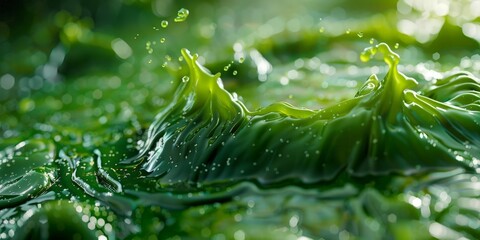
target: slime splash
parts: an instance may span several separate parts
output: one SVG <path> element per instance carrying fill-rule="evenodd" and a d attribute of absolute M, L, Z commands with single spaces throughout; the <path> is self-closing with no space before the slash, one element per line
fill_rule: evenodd
<path fill-rule="evenodd" d="M 298 108 L 286 103 L 277 103 L 255 111 L 248 110 L 240 99 L 223 88 L 219 73 L 213 74 L 197 62 L 198 56 L 182 50 L 183 57 L 188 65 L 189 75 L 178 78 L 176 90 L 168 106 L 164 107 L 147 130 L 143 142 L 134 153 L 128 152 L 129 140 L 121 137 L 111 146 L 92 146 L 68 143 L 56 143 L 47 138 L 37 138 L 6 146 L 0 153 L 0 222 L 0 232 L 14 233 L 18 239 L 80 237 L 84 239 L 109 238 L 130 238 L 152 234 L 162 239 L 180 236 L 191 238 L 205 238 L 205 222 L 215 234 L 236 233 L 240 228 L 252 235 L 275 239 L 285 238 L 284 232 L 265 231 L 264 226 L 289 226 L 291 238 L 303 236 L 337 239 L 343 230 L 366 239 L 408 239 L 410 235 L 422 239 L 466 236 L 475 239 L 480 237 L 475 227 L 464 227 L 463 222 L 478 223 L 480 212 L 476 206 L 479 196 L 477 165 L 480 158 L 480 80 L 468 73 L 458 73 L 430 82 L 409 78 L 398 71 L 399 57 L 385 43 L 364 50 L 360 60 L 367 61 L 380 54 L 390 69 L 381 81 L 376 75 L 370 76 L 351 99 L 317 110 Z"/>
<path fill-rule="evenodd" d="M 293 179 L 305 184 L 332 180 L 342 172 L 354 177 L 385 175 L 391 173 L 407 175 L 434 170 L 444 170 L 458 168 L 472 169 L 480 156 L 480 116 L 479 111 L 480 81 L 468 73 L 461 73 L 420 86 L 417 81 L 404 75 L 396 69 L 400 58 L 383 42 L 364 51 L 360 57 L 365 62 L 380 52 L 390 69 L 382 81 L 374 74 L 366 81 L 353 98 L 320 110 L 307 110 L 294 107 L 286 103 L 277 103 L 256 111 L 249 111 L 240 100 L 223 88 L 219 73 L 213 75 L 197 62 L 198 55 L 191 55 L 185 48 L 182 52 L 190 71 L 189 82 L 180 82 L 172 101 L 157 117 L 147 131 L 145 142 L 141 147 L 138 156 L 123 162 L 129 164 L 138 164 L 152 177 L 159 178 L 162 183 L 221 183 L 251 180 L 266 185 Z"/>

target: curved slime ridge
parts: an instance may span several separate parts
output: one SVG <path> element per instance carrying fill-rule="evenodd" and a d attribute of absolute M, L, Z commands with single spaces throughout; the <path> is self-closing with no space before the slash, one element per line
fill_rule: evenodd
<path fill-rule="evenodd" d="M 380 53 L 390 69 L 381 81 L 373 74 L 360 88 L 353 98 L 320 110 L 307 110 L 294 107 L 286 103 L 277 103 L 256 111 L 249 111 L 242 102 L 223 88 L 219 73 L 213 75 L 197 62 L 198 55 L 191 55 L 185 48 L 182 53 L 188 65 L 190 73 L 187 81 L 181 81 L 171 102 L 158 116 L 149 128 L 144 142 L 138 155 L 123 162 L 131 164 L 141 164 L 142 169 L 165 184 L 181 182 L 202 183 L 235 182 L 245 180 L 257 181 L 265 185 L 293 179 L 305 184 L 332 180 L 341 173 L 356 177 L 396 173 L 406 175 L 434 170 L 445 170 L 455 168 L 473 169 L 480 158 L 480 81 L 470 74 L 460 73 L 420 86 L 417 81 L 402 74 L 396 69 L 400 59 L 384 42 L 363 51 L 361 60 L 366 61 Z"/>

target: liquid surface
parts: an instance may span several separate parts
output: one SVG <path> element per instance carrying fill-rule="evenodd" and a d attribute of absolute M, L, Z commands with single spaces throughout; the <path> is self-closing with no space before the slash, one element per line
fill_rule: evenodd
<path fill-rule="evenodd" d="M 297 1 L 240 1 L 131 1 L 114 4 L 85 1 L 76 8 L 75 1 L 35 7 L 21 3 L 0 8 L 0 55 L 6 59 L 0 65 L 0 239 L 376 239 L 480 239 L 479 222 L 480 96 L 478 38 L 475 34 L 476 5 L 469 1 L 447 1 L 432 5 L 429 1 L 368 1 L 361 5 L 350 2 L 321 3 L 308 0 Z"/>
<path fill-rule="evenodd" d="M 343 170 L 350 176 L 373 176 L 393 173 L 410 174 L 435 170 L 475 167 L 473 161 L 480 158 L 479 105 L 479 80 L 468 74 L 457 74 L 419 88 L 417 81 L 398 72 L 399 57 L 385 43 L 364 50 L 361 59 L 367 59 L 379 52 L 390 68 L 382 82 L 374 74 L 369 78 L 353 98 L 320 110 L 299 109 L 284 103 L 276 103 L 253 112 L 246 109 L 243 103 L 223 89 L 219 74 L 213 75 L 197 63 L 198 55 L 191 56 L 184 48 L 183 55 L 189 67 L 190 75 L 189 80 L 180 83 L 170 104 L 160 113 L 147 131 L 147 135 L 141 147 L 139 156 L 125 162 L 130 163 L 141 162 L 142 168 L 153 177 L 159 177 L 163 183 L 207 183 L 248 180 L 252 180 L 265 184 L 272 184 L 291 179 L 306 183 L 332 180 Z M 472 146 L 467 150 L 463 149 L 465 143 Z M 465 101 L 451 101 L 454 97 Z M 438 96 L 439 91 L 449 95 Z"/>

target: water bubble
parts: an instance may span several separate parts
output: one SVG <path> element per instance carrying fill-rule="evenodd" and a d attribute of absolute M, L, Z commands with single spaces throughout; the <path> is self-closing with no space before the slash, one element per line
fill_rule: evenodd
<path fill-rule="evenodd" d="M 163 69 L 164 68 L 168 65 L 168 62 L 164 62 L 162 65 Z"/>
<path fill-rule="evenodd" d="M 160 43 L 164 43 L 166 39 L 165 38 L 161 38 L 160 41 Z"/>
<path fill-rule="evenodd" d="M 345 33 L 348 34 L 350 34 L 351 30 L 352 29 L 347 29 Z"/>
<path fill-rule="evenodd" d="M 240 57 L 238 61 L 240 62 L 238 63 L 242 63 L 246 60 L 245 59 L 244 57 Z"/>
<path fill-rule="evenodd" d="M 361 32 L 357 33 L 357 36 L 360 38 L 362 38 L 364 34 L 362 33 L 364 32 Z"/>
<path fill-rule="evenodd" d="M 167 20 L 163 20 L 161 23 L 161 27 L 164 28 L 168 27 L 169 22 Z"/>
<path fill-rule="evenodd" d="M 182 82 L 188 82 L 189 81 L 189 77 L 187 76 L 183 76 L 182 78 Z"/>
<path fill-rule="evenodd" d="M 238 73 L 235 69 L 232 74 L 233 74 L 235 77 Z"/>
<path fill-rule="evenodd" d="M 370 44 L 374 44 L 375 43 L 375 39 L 373 38 L 371 38 L 369 42 Z"/>
<path fill-rule="evenodd" d="M 319 32 L 322 33 L 326 30 L 325 29 L 324 27 L 320 27 Z"/>
<path fill-rule="evenodd" d="M 181 8 L 177 13 L 177 17 L 173 20 L 176 22 L 182 22 L 186 20 L 189 14 L 189 10 L 184 8 Z"/>
<path fill-rule="evenodd" d="M 398 49 L 399 47 L 399 43 L 396 43 L 394 46 L 395 49 Z"/>

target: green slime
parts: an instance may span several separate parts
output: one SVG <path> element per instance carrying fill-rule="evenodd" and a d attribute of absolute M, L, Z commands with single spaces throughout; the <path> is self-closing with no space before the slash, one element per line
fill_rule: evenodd
<path fill-rule="evenodd" d="M 382 81 L 374 74 L 366 81 L 353 98 L 320 110 L 309 110 L 294 107 L 286 103 L 277 103 L 256 111 L 249 111 L 240 100 L 223 88 L 219 73 L 213 75 L 197 62 L 198 55 L 192 55 L 184 48 L 182 52 L 190 71 L 189 80 L 180 82 L 171 102 L 157 117 L 149 128 L 138 156 L 125 160 L 126 164 L 140 164 L 150 177 L 160 178 L 163 184 L 187 183 L 202 184 L 233 182 L 248 180 L 255 181 L 265 185 L 273 184 L 288 180 L 296 180 L 306 184 L 332 180 L 343 171 L 354 177 L 386 175 L 392 173 L 408 175 L 423 172 L 461 168 L 472 170 L 480 157 L 480 84 L 478 79 L 467 73 L 458 73 L 443 79 L 427 83 L 421 88 L 417 81 L 398 72 L 399 56 L 384 43 L 365 49 L 360 58 L 365 62 L 380 52 L 390 69 Z"/>
<path fill-rule="evenodd" d="M 190 72 L 188 78 L 180 79 L 172 101 L 157 117 L 149 128 L 136 156 L 119 162 L 119 155 L 132 156 L 123 148 L 118 155 L 108 156 L 113 146 L 105 146 L 73 150 L 47 139 L 34 139 L 11 145 L 5 141 L 0 155 L 0 219 L 16 219 L 17 223 L 3 227 L 16 230 L 15 235 L 18 239 L 68 237 L 94 238 L 94 234 L 84 223 L 85 211 L 93 211 L 98 218 L 116 214 L 110 221 L 115 231 L 102 231 L 110 238 L 126 238 L 149 229 L 166 238 L 176 234 L 192 236 L 193 229 L 199 233 L 206 222 L 233 221 L 227 226 L 241 226 L 230 216 L 254 199 L 263 210 L 245 216 L 249 222 L 264 221 L 266 214 L 277 221 L 278 209 L 307 209 L 303 231 L 308 235 L 338 237 L 338 233 L 328 233 L 327 227 L 342 227 L 362 236 L 395 236 L 402 238 L 428 232 L 416 208 L 403 200 L 380 195 L 373 187 L 406 194 L 428 192 L 432 206 L 445 203 L 443 192 L 462 197 L 452 200 L 452 205 L 473 221 L 478 220 L 478 211 L 466 205 L 466 201 L 478 195 L 478 184 L 473 180 L 480 156 L 480 82 L 469 73 L 460 73 L 422 84 L 398 72 L 399 57 L 384 43 L 365 50 L 361 57 L 365 62 L 380 52 L 390 69 L 382 81 L 372 74 L 353 98 L 319 110 L 297 108 L 285 103 L 277 103 L 255 111 L 249 111 L 238 98 L 224 89 L 219 74 L 213 75 L 196 61 L 199 56 L 181 50 Z M 473 237 L 479 236 L 474 227 L 465 229 L 450 222 L 456 213 L 446 208 L 432 215 L 432 221 L 444 224 Z M 376 231 L 367 221 L 380 221 L 386 227 L 383 233 Z M 259 228 L 245 225 L 245 229 L 264 234 L 264 224 Z M 127 139 L 115 142 L 116 150 L 127 145 Z M 390 223 L 389 214 L 393 214 L 402 224 Z M 203 215 L 196 213 L 201 207 L 210 211 Z M 319 213 L 338 217 L 319 219 Z M 374 181 L 374 186 L 367 185 L 362 192 L 361 184 Z M 221 223 L 215 231 L 226 231 Z M 135 219 L 135 224 L 128 224 L 128 219 Z M 418 231 L 408 226 L 421 226 Z M 167 232 L 158 226 L 168 226 Z M 408 183 L 415 178 L 419 183 Z M 47 225 L 39 224 L 48 219 Z"/>
<path fill-rule="evenodd" d="M 0 209 L 7 207 L 12 207 L 24 202 L 29 199 L 35 197 L 48 189 L 53 183 L 56 177 L 54 169 L 45 166 L 53 162 L 55 155 L 55 148 L 52 142 L 48 141 L 44 142 L 40 140 L 31 140 L 21 142 L 11 148 L 7 148 L 0 152 L 0 180 Z"/>

